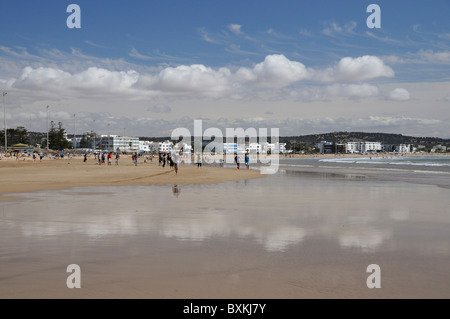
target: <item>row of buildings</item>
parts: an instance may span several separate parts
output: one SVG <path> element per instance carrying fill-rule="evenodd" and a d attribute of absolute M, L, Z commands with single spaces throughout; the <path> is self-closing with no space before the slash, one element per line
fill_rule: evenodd
<path fill-rule="evenodd" d="M 146 154 L 169 153 L 173 150 L 175 146 L 173 142 L 168 140 L 162 142 L 146 141 L 142 141 L 137 137 L 132 137 L 113 135 L 103 135 L 94 140 L 93 138 L 91 151 L 95 151 L 100 150 L 105 152 L 144 153 Z M 239 154 L 250 153 L 255 154 L 264 153 L 268 154 L 281 153 L 281 154 L 286 153 L 286 143 L 247 143 L 243 144 L 233 143 L 223 143 L 221 146 L 224 154 Z M 177 145 L 177 150 L 187 154 L 192 153 L 192 145 L 185 143 L 181 143 Z M 77 147 L 78 149 L 81 142 L 81 138 L 76 138 Z M 201 145 L 204 147 L 208 143 Z"/>
<path fill-rule="evenodd" d="M 365 141 L 361 142 L 352 142 L 338 143 L 322 141 L 317 144 L 320 154 L 342 153 L 359 154 L 385 152 L 408 153 L 414 152 L 417 150 L 409 144 L 399 144 L 395 145 L 389 144 L 383 144 L 380 142 L 369 142 Z"/>

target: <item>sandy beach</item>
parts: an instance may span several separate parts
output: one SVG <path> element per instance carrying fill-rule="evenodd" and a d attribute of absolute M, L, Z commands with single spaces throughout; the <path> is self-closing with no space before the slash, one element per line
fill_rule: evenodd
<path fill-rule="evenodd" d="M 17 160 L 13 158 L 1 158 L 0 163 L 0 173 L 2 181 L 0 185 L 0 200 L 8 198 L 6 194 L 46 190 L 66 189 L 71 187 L 141 185 L 158 185 L 177 184 L 181 185 L 192 184 L 204 184 L 263 177 L 259 171 L 253 170 L 212 167 L 205 165 L 198 169 L 196 165 L 187 165 L 181 164 L 177 175 L 167 164 L 165 168 L 158 165 L 158 160 L 144 162 L 144 158 L 140 158 L 136 167 L 130 156 L 122 156 L 116 166 L 113 159 L 111 166 L 104 164 L 99 166 L 96 159 L 92 156 L 84 163 L 82 157 L 78 157 L 59 159 L 50 159 L 44 158 L 42 161 L 28 157 Z"/>
<path fill-rule="evenodd" d="M 449 174 L 432 171 L 416 172 L 417 168 L 407 169 L 402 166 L 400 171 L 373 169 L 371 174 L 358 167 L 320 166 L 281 164 L 277 174 L 263 176 L 256 170 L 188 165 L 181 165 L 178 175 L 171 169 L 159 167 L 157 162 L 134 165 L 130 158 L 122 158 L 119 167 L 105 165 L 99 167 L 92 156 L 85 164 L 81 158 L 43 161 L 2 159 L 0 163 L 2 181 L 0 210 L 0 298 L 8 299 L 25 298 L 111 298 L 162 299 L 255 298 L 292 299 L 315 298 L 448 298 L 450 291 L 449 200 L 447 187 L 442 187 Z M 81 268 L 81 289 L 69 289 L 65 283 L 69 275 L 65 268 L 73 263 Z M 381 289 L 370 289 L 367 285 L 367 266 L 375 263 L 381 267 Z"/>

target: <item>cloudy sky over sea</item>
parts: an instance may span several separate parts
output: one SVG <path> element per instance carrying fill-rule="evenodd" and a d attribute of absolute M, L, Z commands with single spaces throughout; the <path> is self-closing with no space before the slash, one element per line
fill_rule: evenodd
<path fill-rule="evenodd" d="M 71 134 L 94 130 L 98 133 L 141 136 L 168 136 L 177 127 L 192 128 L 194 119 L 204 119 L 204 127 L 278 127 L 282 136 L 321 133 L 339 130 L 396 133 L 418 136 L 433 136 L 450 138 L 450 0 L 416 1 L 364 1 L 358 0 L 338 1 L 260 0 L 194 1 L 84 0 L 62 1 L 2 0 L 2 15 L 0 23 L 0 87 L 6 94 L 7 127 L 23 126 L 32 131 L 46 132 L 47 108 L 49 104 L 49 119 L 63 124 Z M 374 2 L 380 6 L 381 28 L 368 28 L 366 7 Z M 80 6 L 81 28 L 69 28 L 65 22 L 70 15 L 66 10 L 71 2 Z"/>

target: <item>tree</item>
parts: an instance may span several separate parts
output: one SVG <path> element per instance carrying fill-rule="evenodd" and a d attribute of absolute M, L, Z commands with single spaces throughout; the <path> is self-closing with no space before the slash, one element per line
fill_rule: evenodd
<path fill-rule="evenodd" d="M 28 132 L 24 127 L 20 126 L 14 129 L 13 128 L 7 129 L 7 139 L 8 145 L 9 147 L 15 144 L 27 144 L 29 143 Z M 3 143 L 2 144 L 3 146 L 4 142 L 4 131 L 3 129 L 0 133 L 0 138 Z"/>
<path fill-rule="evenodd" d="M 85 133 L 84 133 L 80 142 L 80 148 L 89 148 L 91 147 L 89 139 L 89 133 L 87 132 Z"/>
<path fill-rule="evenodd" d="M 55 123 L 51 120 L 50 127 L 51 125 L 49 132 L 49 147 L 50 149 L 59 150 L 63 149 L 68 148 L 70 147 L 70 143 L 66 138 L 66 130 L 62 127 L 62 123 L 60 121 L 58 124 L 58 128 L 55 127 Z"/>
<path fill-rule="evenodd" d="M 27 129 L 26 129 L 22 126 L 20 126 L 15 129 L 8 130 L 8 140 L 11 140 L 11 145 L 22 143 L 20 144 L 28 144 L 29 142 Z"/>

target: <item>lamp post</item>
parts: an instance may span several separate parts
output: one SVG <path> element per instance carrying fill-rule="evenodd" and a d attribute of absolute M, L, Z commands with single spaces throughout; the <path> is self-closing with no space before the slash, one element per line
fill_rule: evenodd
<path fill-rule="evenodd" d="M 47 151 L 49 151 L 49 126 L 48 128 L 49 122 L 48 123 L 49 119 L 49 105 L 46 106 L 47 112 L 47 121 L 46 125 L 47 127 Z"/>
<path fill-rule="evenodd" d="M 76 114 L 72 115 L 74 116 L 74 132 L 73 140 L 74 142 L 73 149 L 75 152 L 76 146 L 76 137 L 75 133 L 76 119 Z"/>
<path fill-rule="evenodd" d="M 109 151 L 110 146 L 110 131 L 109 126 L 110 128 L 110 123 L 107 124 L 108 130 L 107 129 L 108 137 L 108 153 L 110 150 Z"/>
<path fill-rule="evenodd" d="M 4 127 L 5 149 L 5 155 L 7 152 L 7 134 L 6 117 L 6 110 L 5 97 L 7 93 L 8 92 L 4 92 L 2 93 L 3 97 L 4 111 Z"/>
<path fill-rule="evenodd" d="M 92 131 L 94 132 L 93 138 L 94 137 L 93 152 L 95 153 L 96 146 L 95 143 L 95 139 L 96 135 L 95 137 L 95 131 Z M 94 124 L 94 130 L 95 130 L 95 120 L 93 120 Z"/>

